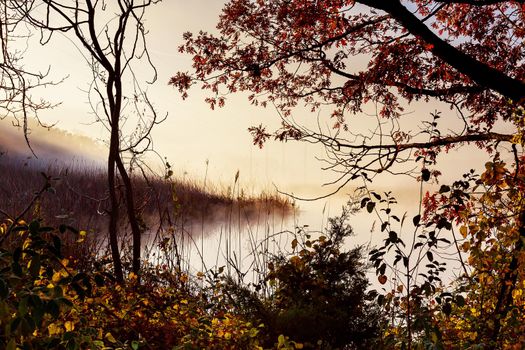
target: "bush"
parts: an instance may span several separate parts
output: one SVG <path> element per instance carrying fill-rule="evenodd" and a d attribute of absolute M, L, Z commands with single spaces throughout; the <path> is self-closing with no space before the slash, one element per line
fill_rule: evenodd
<path fill-rule="evenodd" d="M 102 265 L 96 260 L 93 265 L 99 267 L 87 272 L 79 272 L 75 267 L 75 260 L 62 257 L 62 244 L 59 236 L 65 228 L 58 230 L 42 226 L 38 220 L 27 224 L 21 221 L 17 223 L 7 222 L 0 226 L 0 239 L 10 234 L 9 247 L 0 249 L 0 348 L 10 350 L 21 349 L 133 349 L 259 349 L 258 343 L 259 329 L 240 317 L 208 307 L 200 289 L 192 288 L 187 274 L 155 267 L 144 269 L 140 284 L 136 275 L 130 274 L 124 286 L 112 282 L 110 271 L 105 271 Z"/>
<path fill-rule="evenodd" d="M 314 239 L 308 234 L 300 235 L 292 241 L 292 254 L 279 254 L 271 259 L 266 282 L 273 288 L 273 292 L 269 297 L 265 297 L 229 280 L 226 285 L 233 302 L 245 317 L 264 324 L 265 346 L 270 347 L 280 335 L 285 335 L 299 344 L 296 348 L 324 349 L 353 348 L 366 348 L 378 335 L 381 317 L 378 309 L 370 300 L 367 293 L 368 281 L 365 275 L 366 267 L 363 261 L 363 247 L 347 250 L 343 249 L 344 240 L 353 234 L 351 227 L 347 223 L 348 213 L 344 212 L 340 217 L 330 219 L 327 233 Z"/>

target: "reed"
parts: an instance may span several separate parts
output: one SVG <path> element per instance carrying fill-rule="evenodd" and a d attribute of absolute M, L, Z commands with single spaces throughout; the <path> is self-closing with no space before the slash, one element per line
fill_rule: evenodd
<path fill-rule="evenodd" d="M 229 274 L 236 274 L 239 280 L 247 274 L 241 266 L 264 268 L 265 260 L 252 251 L 260 241 L 269 237 L 279 221 L 282 230 L 284 219 L 294 213 L 294 205 L 290 200 L 275 193 L 264 192 L 256 195 L 249 195 L 241 188 L 238 172 L 231 186 L 218 186 L 205 178 L 204 182 L 184 177 L 166 178 L 150 173 L 134 172 L 132 177 L 137 201 L 136 205 L 143 225 L 145 259 L 154 264 L 166 264 L 170 269 L 210 271 L 221 263 L 225 263 Z M 25 218 L 27 220 L 42 218 L 47 225 L 56 226 L 64 224 L 87 231 L 89 244 L 83 244 L 81 252 L 74 252 L 86 257 L 104 255 L 107 248 L 106 239 L 108 202 L 106 176 L 104 169 L 80 161 L 66 164 L 56 161 L 51 163 L 2 155 L 0 159 L 0 211 L 14 215 L 24 209 L 32 199 L 35 191 L 41 188 L 45 180 L 43 174 L 52 178 L 52 188 L 40 198 Z M 122 248 L 124 259 L 129 251 L 126 221 L 120 223 Z M 209 259 L 210 253 L 205 252 L 205 241 L 213 239 L 215 259 Z M 74 244 L 77 237 L 63 237 L 66 243 Z M 251 255 L 255 260 L 249 264 L 242 261 Z"/>

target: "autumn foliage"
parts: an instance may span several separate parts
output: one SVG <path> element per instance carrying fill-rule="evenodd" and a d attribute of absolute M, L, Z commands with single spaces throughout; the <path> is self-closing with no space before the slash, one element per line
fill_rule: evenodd
<path fill-rule="evenodd" d="M 250 128 L 256 146 L 263 147 L 268 140 L 302 140 L 322 145 L 327 153 L 328 169 L 336 171 L 338 190 L 356 179 L 358 198 L 349 202 L 351 208 L 372 214 L 381 241 L 368 251 L 369 265 L 362 262 L 362 247 L 346 251 L 342 245 L 351 232 L 344 219 L 330 221 L 329 231 L 315 236 L 298 228 L 289 251 L 266 256 L 257 281 L 246 284 L 218 268 L 194 274 L 141 260 L 141 228 L 135 225 L 133 263 L 119 253 L 116 221 L 113 217 L 113 267 L 108 256 L 87 256 L 82 263 L 64 253 L 81 248 L 87 233 L 62 224 L 55 228 L 45 226 L 45 217 L 25 223 L 23 215 L 5 221 L 0 227 L 0 347 L 10 350 L 22 349 L 307 349 L 525 349 L 525 109 L 525 33 L 523 0 L 230 0 L 225 4 L 215 33 L 185 33 L 179 51 L 192 57 L 193 72 L 178 72 L 168 81 L 185 98 L 196 83 L 210 94 L 204 99 L 212 109 L 225 106 L 229 94 L 245 93 L 252 104 L 272 108 L 281 119 L 281 128 L 269 131 L 263 124 Z M 394 192 L 374 190 L 374 179 L 389 173 L 414 177 L 420 201 L 415 213 L 401 213 Z M 442 180 L 447 170 L 439 164 L 441 154 L 470 143 L 487 159 L 483 170 L 466 169 L 460 178 Z M 111 112 L 112 148 L 110 172 L 116 164 L 128 190 L 128 214 L 136 219 L 137 212 L 118 143 L 119 106 Z M 89 41 L 78 30 L 86 21 L 49 29 L 50 17 L 39 20 L 29 17 L 33 26 L 56 31 L 74 30 L 88 50 L 100 38 L 91 27 Z M 115 71 L 105 57 L 123 53 L 111 45 L 94 47 L 95 56 L 111 77 L 108 92 L 111 96 Z M 405 114 L 408 108 L 434 102 L 441 109 L 427 117 Z M 56 7 L 84 15 L 93 23 L 94 15 L 89 3 L 87 11 L 54 2 Z M 317 129 L 295 117 L 297 113 L 317 115 Z M 374 275 L 375 288 L 369 288 L 365 272 L 368 267 Z M 122 19 L 152 2 L 134 7 L 131 0 L 130 11 L 123 11 Z M 118 212 L 117 188 L 113 182 L 113 213 Z M 140 17 L 135 17 L 141 36 L 146 38 Z M 63 247 L 63 235 L 72 234 L 67 247 Z M 115 43 L 124 38 L 124 31 L 118 30 Z M 372 124 L 360 129 L 363 120 Z M 35 198 L 50 188 L 49 183 Z"/>
<path fill-rule="evenodd" d="M 479 5 L 473 5 L 466 1 L 412 1 L 402 4 L 398 1 L 263 1 L 233 0 L 226 5 L 218 23 L 219 35 L 201 32 L 197 36 L 186 32 L 185 41 L 179 51 L 193 55 L 194 74 L 179 73 L 169 81 L 185 95 L 193 82 L 203 81 L 203 88 L 210 90 L 211 94 L 207 101 L 212 107 L 224 105 L 224 94 L 248 91 L 251 103 L 265 105 L 273 103 L 287 114 L 297 105 L 304 104 L 315 110 L 324 104 L 331 107 L 335 125 L 339 127 L 346 125 L 346 118 L 357 112 L 368 102 L 379 103 L 379 114 L 384 117 L 398 117 L 404 110 L 404 101 L 439 99 L 465 112 L 466 135 L 489 131 L 497 120 L 511 118 L 513 108 L 508 102 L 509 97 L 518 103 L 522 97 L 524 72 L 522 56 L 525 32 L 520 25 L 524 15 L 519 3 L 509 0 L 486 5 L 484 1 L 471 1 Z"/>
<path fill-rule="evenodd" d="M 251 128 L 255 145 L 261 147 L 271 138 L 278 140 L 305 140 L 325 147 L 329 169 L 337 171 L 339 188 L 358 179 L 361 208 L 376 216 L 384 236 L 383 243 L 369 252 L 380 286 L 377 299 L 392 322 L 384 331 L 381 344 L 385 348 L 416 349 L 521 349 L 525 344 L 523 325 L 524 251 L 525 227 L 523 149 L 525 78 L 524 62 L 525 12 L 521 1 L 464 0 L 456 1 L 409 1 L 355 0 L 339 1 L 231 0 L 224 7 L 215 33 L 186 33 L 180 51 L 193 57 L 193 72 L 178 72 L 170 81 L 185 98 L 192 85 L 197 84 L 210 92 L 206 100 L 212 108 L 224 105 L 229 94 L 245 92 L 252 104 L 275 108 L 282 121 L 281 129 L 269 130 L 262 124 Z M 395 194 L 373 191 L 373 178 L 386 172 L 411 175 L 420 181 L 421 209 L 412 215 L 412 228 L 407 229 L 407 213 L 397 213 Z M 425 182 L 437 183 L 446 170 L 439 167 L 439 155 L 467 143 L 474 144 L 487 156 L 484 172 L 466 169 L 464 177 L 423 192 Z M 432 114 L 429 120 L 405 113 L 410 106 L 422 106 L 421 102 L 435 103 L 443 109 Z M 369 110 L 374 110 L 369 132 L 359 128 Z M 317 127 L 313 129 L 304 116 L 308 110 L 317 114 Z M 334 129 L 320 127 L 329 120 Z"/>

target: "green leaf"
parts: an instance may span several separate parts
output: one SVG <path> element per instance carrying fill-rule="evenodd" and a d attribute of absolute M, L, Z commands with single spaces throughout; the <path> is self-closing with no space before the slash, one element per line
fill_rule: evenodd
<path fill-rule="evenodd" d="M 444 305 L 443 303 L 442 310 L 445 314 L 445 315 L 449 316 L 450 315 L 452 311 L 452 307 L 450 303 L 445 303 Z"/>
<path fill-rule="evenodd" d="M 29 224 L 29 230 L 32 235 L 36 235 L 39 233 L 40 225 L 40 224 L 36 219 Z"/>
<path fill-rule="evenodd" d="M 70 286 L 72 287 L 82 301 L 86 296 L 86 291 L 77 283 L 72 283 Z"/>
<path fill-rule="evenodd" d="M 94 277 L 95 282 L 98 287 L 99 285 L 99 287 L 104 285 L 104 277 L 102 275 L 98 274 L 97 273 Z"/>
<path fill-rule="evenodd" d="M 419 215 L 414 216 L 413 221 L 414 226 L 418 226 L 421 218 L 421 215 L 417 214 Z"/>
<path fill-rule="evenodd" d="M 22 253 L 22 249 L 19 247 L 17 247 L 13 253 L 13 261 L 17 263 L 20 259 Z"/>
<path fill-rule="evenodd" d="M 31 261 L 29 269 L 29 271 L 32 277 L 35 278 L 39 275 L 40 271 L 41 263 L 41 258 L 39 254 L 36 254 Z"/>
<path fill-rule="evenodd" d="M 395 243 L 398 241 L 398 236 L 396 232 L 394 231 L 390 231 L 389 234 L 389 238 L 390 242 Z"/>
<path fill-rule="evenodd" d="M 430 180 L 430 176 L 431 174 L 429 170 L 425 168 L 425 169 L 422 170 L 422 180 L 425 181 L 425 182 Z"/>
<path fill-rule="evenodd" d="M 21 327 L 22 333 L 26 335 L 33 333 L 36 328 L 36 325 L 34 320 L 31 315 L 27 314 L 26 316 L 22 318 Z"/>
<path fill-rule="evenodd" d="M 450 191 L 450 187 L 446 185 L 442 185 L 439 191 L 440 194 L 445 193 Z"/>
<path fill-rule="evenodd" d="M 455 300 L 456 304 L 460 307 L 463 307 L 465 304 L 465 300 L 463 296 L 461 295 L 456 295 Z"/>
<path fill-rule="evenodd" d="M 60 314 L 60 310 L 59 306 L 55 300 L 50 300 L 47 304 L 46 308 L 46 312 L 50 314 L 53 318 L 58 318 L 59 314 Z"/>
<path fill-rule="evenodd" d="M 386 271 L 386 263 L 383 263 L 379 268 L 377 271 L 379 275 L 384 275 Z"/>
<path fill-rule="evenodd" d="M 11 266 L 11 268 L 13 272 L 16 276 L 21 277 L 23 276 L 23 272 L 21 267 L 19 263 L 17 262 L 13 262 Z"/>
<path fill-rule="evenodd" d="M 401 255 L 397 255 L 395 258 L 394 262 L 393 263 L 394 266 L 400 261 L 402 257 Z"/>
<path fill-rule="evenodd" d="M 61 241 L 59 237 L 55 235 L 52 236 L 53 241 L 53 245 L 55 250 L 55 255 L 60 258 L 62 257 L 61 251 L 61 247 L 62 247 Z"/>
<path fill-rule="evenodd" d="M 135 340 L 131 342 L 131 348 L 134 350 L 138 350 L 140 346 L 139 342 Z"/>
<path fill-rule="evenodd" d="M 17 317 L 13 319 L 10 325 L 11 332 L 16 332 L 18 328 L 19 327 L 21 322 L 21 318 L 19 317 Z"/>
<path fill-rule="evenodd" d="M 372 212 L 374 209 L 376 204 L 374 204 L 376 203 L 371 201 L 369 202 L 368 202 L 366 206 L 367 208 L 368 213 L 372 213 Z"/>
<path fill-rule="evenodd" d="M 18 313 L 21 317 L 26 315 L 28 311 L 27 307 L 28 305 L 28 297 L 25 297 L 21 299 L 18 305 Z"/>
<path fill-rule="evenodd" d="M 9 296 L 9 287 L 6 282 L 2 279 L 0 277 L 0 299 L 4 300 L 5 299 Z"/>

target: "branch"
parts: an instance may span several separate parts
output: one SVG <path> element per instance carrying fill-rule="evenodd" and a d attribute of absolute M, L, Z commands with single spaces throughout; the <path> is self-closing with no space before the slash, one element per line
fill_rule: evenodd
<path fill-rule="evenodd" d="M 396 87 L 410 94 L 425 95 L 431 97 L 436 97 L 447 96 L 466 93 L 481 93 L 485 88 L 478 86 L 452 85 L 446 88 L 431 89 L 414 87 L 402 82 L 377 81 L 376 84 L 378 84 Z M 359 81 L 362 80 L 358 75 L 348 73 L 339 69 L 333 65 L 331 61 L 325 59 L 321 61 L 331 72 L 343 77 L 353 80 Z"/>
<path fill-rule="evenodd" d="M 445 146 L 459 143 L 470 142 L 487 142 L 491 141 L 502 142 L 511 142 L 514 136 L 515 135 L 509 134 L 503 134 L 491 132 L 486 132 L 488 133 L 471 134 L 445 137 L 436 139 L 426 142 L 412 143 L 397 145 L 398 149 L 402 150 L 418 148 L 417 149 Z M 393 146 L 387 146 L 390 147 L 395 147 Z"/>
<path fill-rule="evenodd" d="M 497 4 L 501 3 L 505 3 L 512 2 L 520 4 L 525 4 L 525 0 L 515 0 L 511 1 L 507 0 L 435 0 L 436 2 L 444 4 L 466 4 L 474 6 L 485 6 Z"/>
<path fill-rule="evenodd" d="M 326 46 L 334 43 L 346 38 L 351 34 L 358 31 L 362 30 L 366 27 L 371 25 L 375 25 L 389 18 L 388 16 L 381 16 L 375 19 L 359 23 L 348 28 L 342 33 L 338 35 L 329 38 L 325 40 L 312 45 L 307 46 L 303 48 L 280 55 L 269 61 L 264 63 L 260 68 L 269 68 L 278 62 L 296 56 L 301 56 L 301 54 L 313 51 L 320 49 Z M 286 52 L 283 48 L 279 46 L 279 42 L 271 42 L 271 44 Z M 252 34 L 253 38 L 257 38 L 257 35 Z M 250 68 L 246 68 L 245 70 L 250 70 Z"/>
<path fill-rule="evenodd" d="M 422 39 L 428 44 L 432 46 L 431 52 L 438 57 L 461 73 L 480 85 L 489 88 L 514 101 L 519 102 L 525 99 L 525 83 L 521 81 L 508 76 L 500 71 L 491 67 L 486 64 L 479 61 L 464 53 L 439 37 L 411 12 L 401 4 L 400 0 L 392 0 L 388 1 L 380 0 L 359 0 L 360 3 L 386 12 L 399 22 L 413 35 Z"/>

